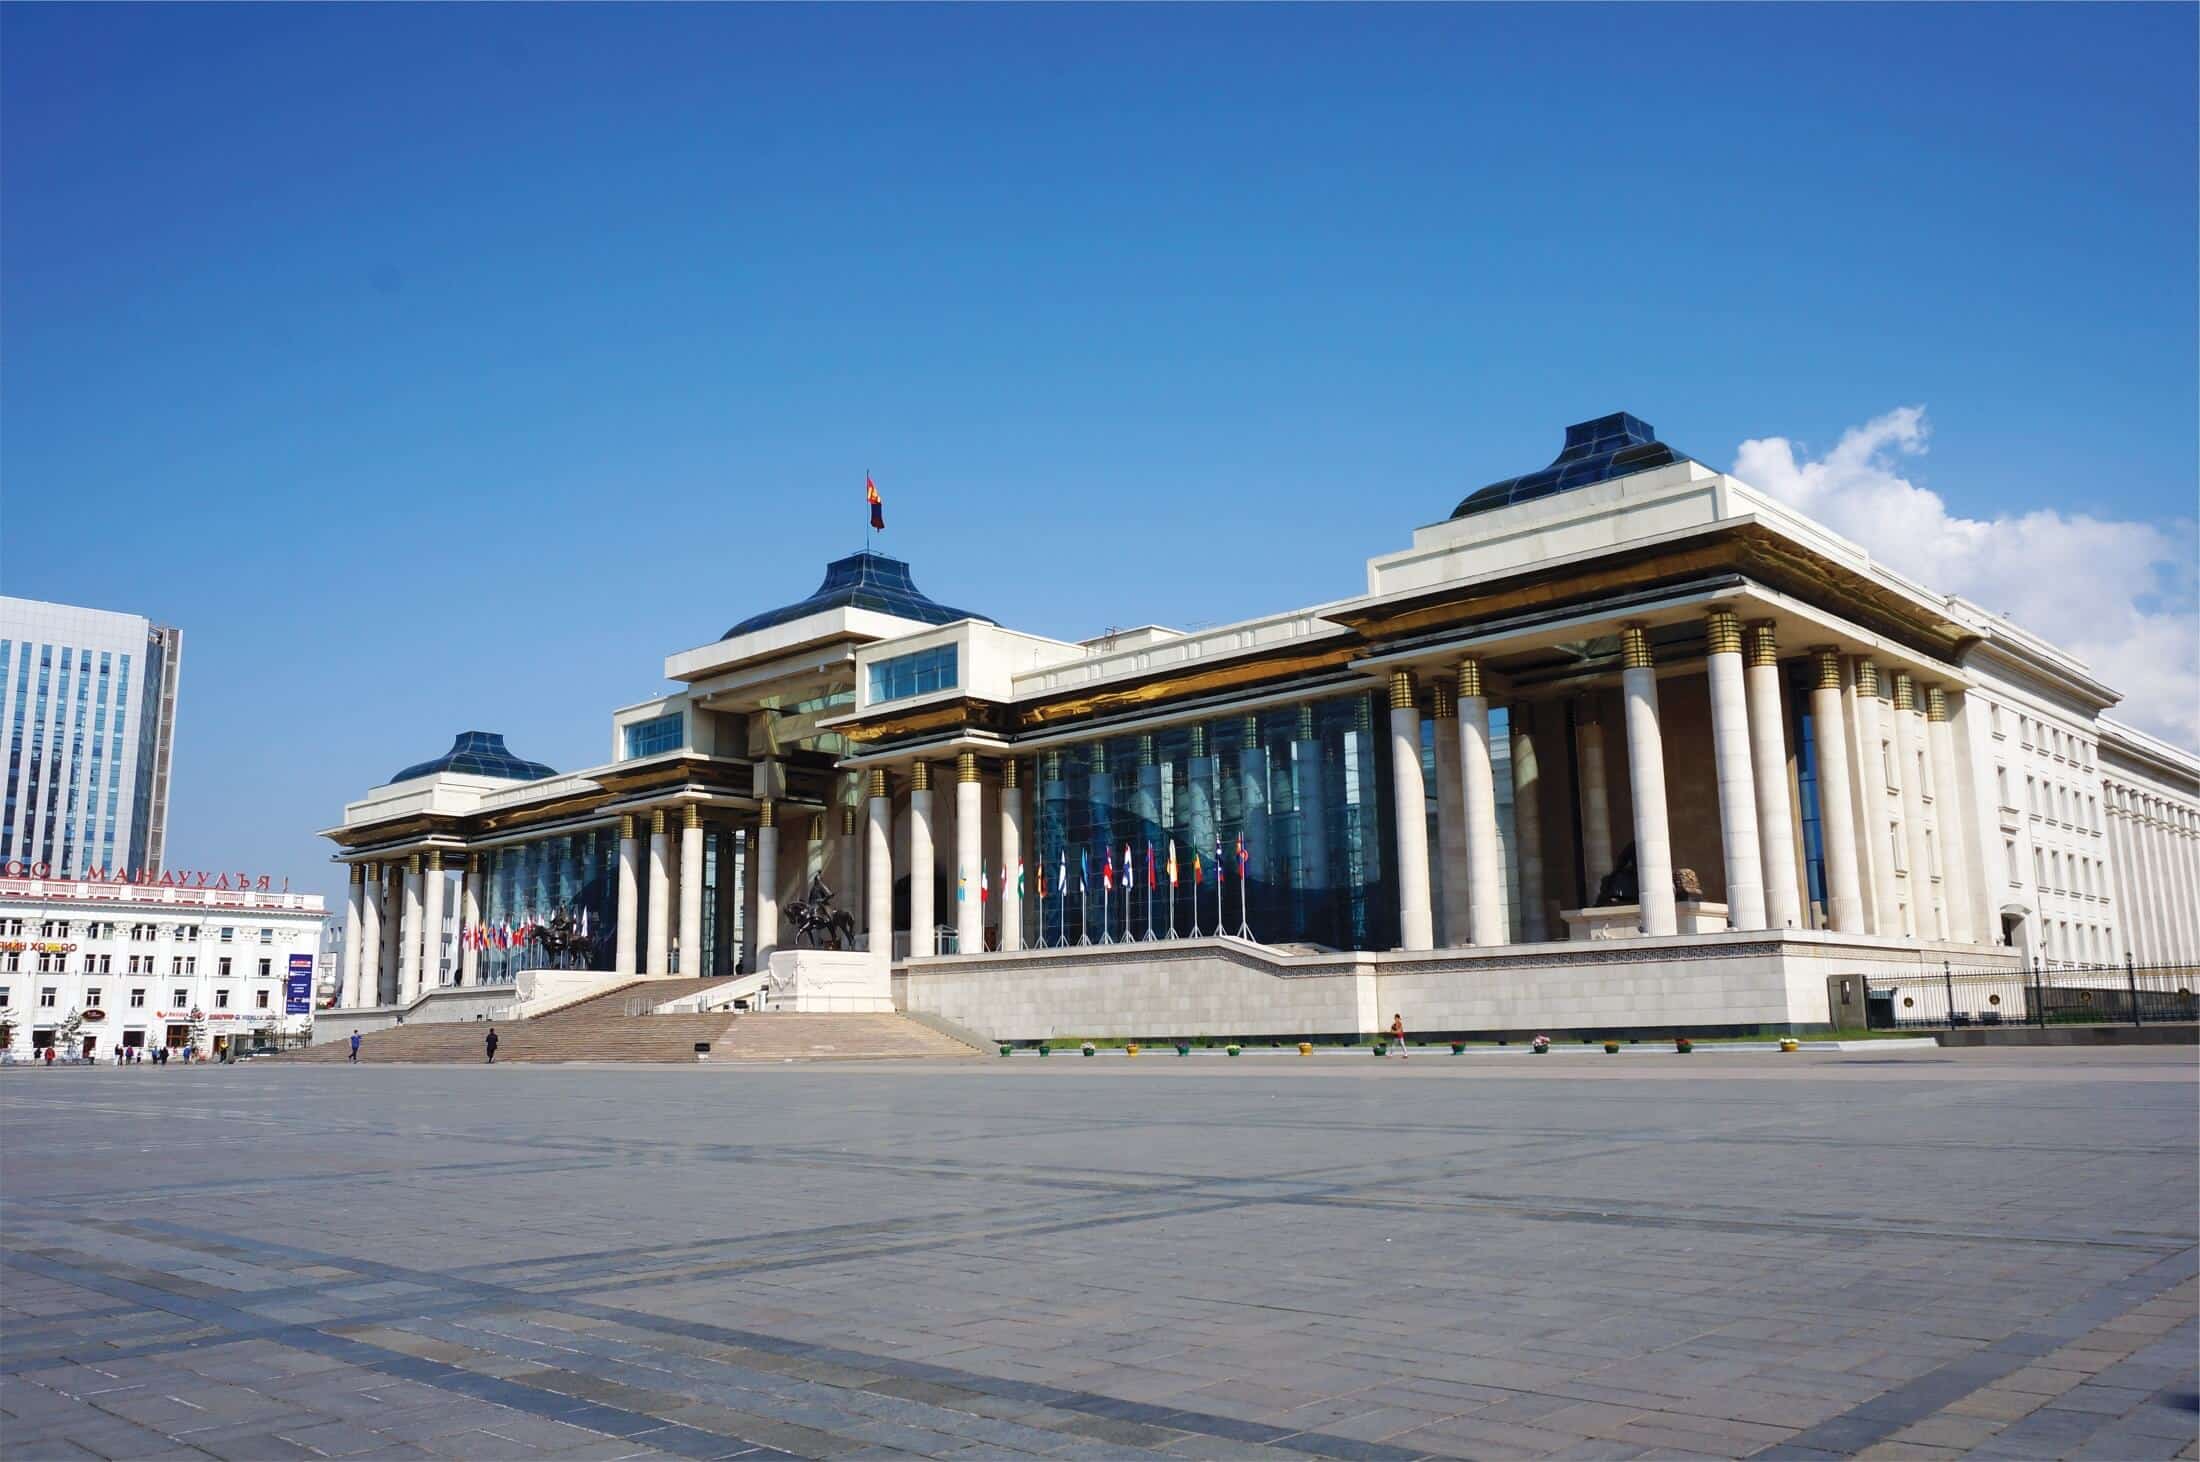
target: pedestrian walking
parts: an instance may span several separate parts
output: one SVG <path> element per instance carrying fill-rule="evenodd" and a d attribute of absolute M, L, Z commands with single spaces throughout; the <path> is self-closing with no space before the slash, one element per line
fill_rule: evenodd
<path fill-rule="evenodd" d="M 488 1064 L 493 1064 L 499 1043 L 499 1036 L 492 1026 L 487 1032 L 485 1039 L 486 1060 Z"/>
<path fill-rule="evenodd" d="M 1397 1049 L 1401 1060 L 1409 1059 L 1406 1049 L 1406 1031 L 1401 1014 L 1394 1013 L 1394 1018 L 1389 1032 L 1391 1044 Z"/>
<path fill-rule="evenodd" d="M 358 1062 L 362 1039 L 361 1033 L 356 1028 L 349 1038 L 349 1048 L 348 1061 L 354 1064 Z"/>

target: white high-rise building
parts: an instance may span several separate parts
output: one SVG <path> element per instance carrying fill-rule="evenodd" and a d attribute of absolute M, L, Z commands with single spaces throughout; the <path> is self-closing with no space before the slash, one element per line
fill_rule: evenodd
<path fill-rule="evenodd" d="M 0 861 L 15 876 L 158 875 L 162 867 L 182 632 L 134 615 L 0 596 L 0 725 L 7 739 L 0 751 Z"/>

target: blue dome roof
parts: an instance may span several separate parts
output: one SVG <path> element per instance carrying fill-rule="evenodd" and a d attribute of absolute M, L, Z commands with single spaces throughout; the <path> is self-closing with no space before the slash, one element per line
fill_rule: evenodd
<path fill-rule="evenodd" d="M 557 775 L 552 767 L 518 758 L 508 750 L 502 734 L 479 731 L 467 731 L 458 734 L 449 750 L 437 758 L 403 768 L 388 780 L 393 783 L 448 772 L 530 781 Z"/>
<path fill-rule="evenodd" d="M 1624 411 L 1568 426 L 1561 454 L 1542 470 L 1496 482 L 1471 494 L 1456 506 L 1450 517 L 1455 519 L 1690 459 L 1657 440 L 1654 427 Z"/>
<path fill-rule="evenodd" d="M 989 617 L 939 604 L 915 589 L 906 562 L 867 551 L 828 563 L 823 582 L 810 597 L 746 618 L 728 630 L 722 639 L 729 639 L 814 614 L 841 608 L 861 608 L 928 624 L 942 624 L 962 619 L 977 619 L 993 624 Z"/>

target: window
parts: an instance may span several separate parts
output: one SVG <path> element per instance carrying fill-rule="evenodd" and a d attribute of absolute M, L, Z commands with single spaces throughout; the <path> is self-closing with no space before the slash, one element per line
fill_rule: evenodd
<path fill-rule="evenodd" d="M 270 1007 L 270 992 L 265 989 L 261 989 L 256 992 L 255 1004 L 256 1008 L 264 1010 Z"/>
<path fill-rule="evenodd" d="M 215 1008 L 220 1009 L 229 1009 L 230 997 L 230 991 L 226 988 L 217 988 L 215 995 Z"/>
<path fill-rule="evenodd" d="M 85 994 L 85 1009 L 102 1007 L 103 997 L 102 987 L 87 987 Z"/>
<path fill-rule="evenodd" d="M 187 1006 L 189 999 L 189 991 L 185 988 L 177 987 L 172 990 L 172 997 L 171 1004 L 179 1009 Z"/>
<path fill-rule="evenodd" d="M 146 1003 L 147 990 L 142 987 L 135 987 L 130 990 L 129 1004 L 131 1008 L 143 1008 Z"/>
<path fill-rule="evenodd" d="M 219 977 L 228 977 L 232 972 L 232 959 L 227 956 L 217 957 L 216 966 L 216 972 Z"/>
<path fill-rule="evenodd" d="M 870 666 L 870 700 L 873 704 L 901 699 L 952 688 L 957 684 L 957 645 L 947 644 L 876 662 Z"/>
<path fill-rule="evenodd" d="M 41 1008 L 54 1008 L 57 1003 L 57 987 L 41 987 L 39 1003 Z"/>
<path fill-rule="evenodd" d="M 678 711 L 629 725 L 625 729 L 626 755 L 630 760 L 679 750 L 683 741 L 683 715 Z"/>

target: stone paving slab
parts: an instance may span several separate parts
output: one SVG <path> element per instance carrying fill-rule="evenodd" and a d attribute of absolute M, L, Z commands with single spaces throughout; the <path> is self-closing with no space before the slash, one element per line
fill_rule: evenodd
<path fill-rule="evenodd" d="M 2200 1252 L 2195 1231 L 2196 1070 L 2189 1052 L 2139 1049 L 1811 1052 L 1753 1060 L 1081 1060 L 746 1069 L 280 1067 L 6 1072 L 0 1086 L 0 1450 L 12 1457 L 1256 1457 L 2180 1457 L 2199 1449 Z"/>

